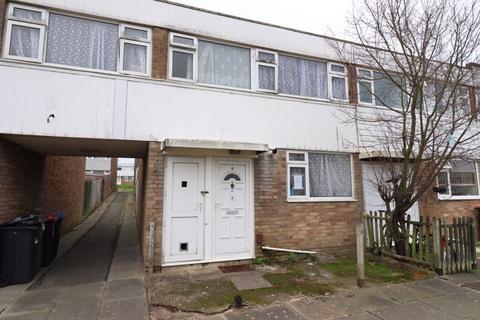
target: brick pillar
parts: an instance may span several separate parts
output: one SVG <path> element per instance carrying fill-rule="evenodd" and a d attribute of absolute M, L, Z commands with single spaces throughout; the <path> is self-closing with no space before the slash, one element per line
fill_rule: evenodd
<path fill-rule="evenodd" d="M 146 162 L 144 166 L 145 173 L 144 190 L 144 216 L 143 235 L 144 239 L 143 244 L 144 267 L 149 268 L 149 252 L 150 224 L 152 221 L 155 225 L 154 248 L 154 253 L 153 260 L 154 270 L 160 270 L 161 266 L 162 232 L 163 206 L 164 190 L 164 158 L 161 152 L 161 144 L 158 142 L 150 142 Z"/>
<path fill-rule="evenodd" d="M 168 30 L 156 27 L 154 27 L 152 37 L 152 77 L 160 79 L 167 79 L 168 61 Z"/>
<path fill-rule="evenodd" d="M 348 72 L 348 82 L 349 102 L 352 104 L 357 105 L 358 103 L 358 98 L 357 81 L 357 77 L 356 66 L 351 64 L 348 64 L 347 68 Z"/>
<path fill-rule="evenodd" d="M 2 45 L 2 41 L 4 37 L 4 28 L 5 22 L 6 10 L 7 4 L 6 6 L 7 1 L 5 0 L 0 0 L 0 54 L 2 53 L 3 49 Z"/>

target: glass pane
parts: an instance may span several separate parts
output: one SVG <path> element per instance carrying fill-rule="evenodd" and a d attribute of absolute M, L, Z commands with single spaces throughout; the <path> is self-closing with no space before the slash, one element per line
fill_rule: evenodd
<path fill-rule="evenodd" d="M 261 52 L 258 52 L 258 60 L 261 62 L 271 63 L 274 64 L 276 63 L 275 58 L 275 54 L 263 52 L 259 51 Z"/>
<path fill-rule="evenodd" d="M 372 76 L 371 71 L 362 69 L 359 69 L 358 72 L 358 77 L 361 77 L 371 79 Z"/>
<path fill-rule="evenodd" d="M 346 100 L 346 82 L 345 78 L 336 77 L 332 77 L 332 98 L 336 99 L 345 100 Z"/>
<path fill-rule="evenodd" d="M 363 81 L 359 81 L 359 90 L 360 102 L 365 103 L 373 103 L 372 88 L 371 82 Z"/>
<path fill-rule="evenodd" d="M 336 65 L 332 64 L 331 67 L 331 71 L 339 73 L 345 73 L 345 67 L 340 65 Z"/>
<path fill-rule="evenodd" d="M 13 24 L 12 27 L 9 51 L 9 55 L 21 57 L 32 58 L 38 58 L 38 54 L 40 34 L 40 29 L 24 26 L 17 25 Z"/>
<path fill-rule="evenodd" d="M 138 39 L 147 39 L 148 37 L 148 32 L 145 30 L 136 29 L 127 27 L 125 27 L 124 32 L 125 37 L 133 38 Z"/>
<path fill-rule="evenodd" d="M 13 11 L 13 16 L 17 18 L 26 20 L 35 21 L 41 21 L 42 15 L 42 13 L 38 11 L 29 10 L 21 8 L 15 7 Z"/>
<path fill-rule="evenodd" d="M 113 71 L 117 71 L 118 33 L 118 25 L 96 21 L 73 17 L 60 15 L 51 13 L 49 17 L 48 37 L 47 44 L 46 61 L 52 63 L 68 65 L 87 68 L 98 69 Z"/>
<path fill-rule="evenodd" d="M 275 90 L 275 69 L 276 68 L 267 66 L 261 65 L 259 65 L 259 88 L 262 89 L 271 90 Z"/>
<path fill-rule="evenodd" d="M 324 98 L 328 98 L 327 81 L 328 83 L 327 70 L 327 63 L 303 59 L 295 57 L 279 55 L 278 80 L 278 88 L 280 93 L 311 97 Z"/>
<path fill-rule="evenodd" d="M 376 105 L 381 106 L 386 106 L 392 108 L 402 108 L 402 103 L 401 98 L 402 92 L 398 84 L 400 84 L 402 80 L 398 77 L 395 77 L 395 83 L 386 75 L 378 72 L 374 72 L 374 87 L 375 99 Z"/>
<path fill-rule="evenodd" d="M 173 38 L 173 42 L 177 44 L 180 44 L 190 46 L 194 46 L 194 39 L 185 37 L 178 36 L 174 35 Z"/>
<path fill-rule="evenodd" d="M 136 72 L 143 73 L 147 73 L 147 47 L 143 45 L 140 45 L 128 43 L 124 43 L 123 62 L 123 70 Z"/>
<path fill-rule="evenodd" d="M 247 89 L 251 87 L 250 79 L 251 75 L 250 66 L 250 49 L 203 41 L 199 41 L 198 46 L 198 82 L 231 87 L 245 88 Z"/>
<path fill-rule="evenodd" d="M 452 195 L 466 196 L 479 194 L 478 190 L 477 181 L 476 171 L 474 162 L 460 161 L 456 161 L 452 163 L 452 167 L 450 175 L 450 179 Z"/>
<path fill-rule="evenodd" d="M 303 161 L 301 162 L 305 161 L 305 154 L 301 153 L 289 153 L 289 159 L 287 160 L 292 161 Z"/>
<path fill-rule="evenodd" d="M 189 53 L 181 52 L 177 51 L 173 51 L 172 56 L 172 76 L 174 77 L 193 80 L 193 54 Z"/>
<path fill-rule="evenodd" d="M 439 194 L 444 195 L 449 193 L 448 188 L 448 179 L 447 172 L 440 172 L 437 177 L 437 185 L 439 189 Z"/>
<path fill-rule="evenodd" d="M 305 196 L 306 194 L 306 168 L 304 167 L 290 167 L 289 170 L 290 170 L 289 193 L 290 196 Z"/>
<path fill-rule="evenodd" d="M 309 167 L 310 197 L 352 197 L 352 183 L 351 170 L 350 155 L 333 154 L 309 153 L 308 161 Z"/>

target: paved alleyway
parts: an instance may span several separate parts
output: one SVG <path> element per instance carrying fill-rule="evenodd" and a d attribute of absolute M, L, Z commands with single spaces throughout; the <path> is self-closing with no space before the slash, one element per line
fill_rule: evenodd
<path fill-rule="evenodd" d="M 133 209 L 133 198 L 130 194 L 118 193 L 96 224 L 81 238 L 42 275 L 0 313 L 0 319 L 68 320 L 72 319 L 146 319 L 147 309 L 142 266 Z M 0 289 L 0 298 L 3 291 L 7 292 L 9 288 Z"/>

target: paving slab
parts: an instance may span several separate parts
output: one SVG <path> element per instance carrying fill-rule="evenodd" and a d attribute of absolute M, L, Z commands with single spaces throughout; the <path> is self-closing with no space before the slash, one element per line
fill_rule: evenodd
<path fill-rule="evenodd" d="M 461 319 L 449 313 L 447 313 L 432 306 L 418 302 L 412 302 L 399 305 L 389 306 L 389 307 L 376 310 L 372 310 L 369 312 L 375 315 L 382 319 L 387 320 L 400 320 L 411 319 L 434 320 L 440 320 Z"/>
<path fill-rule="evenodd" d="M 475 273 L 461 273 L 457 274 L 447 275 L 440 277 L 454 284 L 462 285 L 462 284 L 480 281 L 480 275 Z"/>
<path fill-rule="evenodd" d="M 376 316 L 375 316 L 368 312 L 364 312 L 358 314 L 346 317 L 334 318 L 336 320 L 378 320 L 380 319 Z"/>
<path fill-rule="evenodd" d="M 323 301 L 318 299 L 311 299 L 301 298 L 289 302 L 288 305 L 292 309 L 299 313 L 302 316 L 310 320 L 321 319 L 331 319 L 335 317 L 346 316 L 348 315 L 344 311 L 336 306 L 331 304 L 327 304 Z"/>
<path fill-rule="evenodd" d="M 225 316 L 228 320 L 258 320 L 260 319 L 265 320 L 272 319 L 279 320 L 283 319 L 300 320 L 306 320 L 299 313 L 291 309 L 284 305 L 274 305 L 268 307 L 251 310 L 243 310 L 235 311 L 230 313 L 226 313 Z"/>
<path fill-rule="evenodd" d="M 334 305 L 348 314 L 352 315 L 365 312 L 371 310 L 373 310 L 387 306 L 395 305 L 395 302 L 378 292 L 376 288 L 368 288 L 366 289 L 354 290 L 350 295 L 344 296 L 331 296 L 326 303 Z"/>
<path fill-rule="evenodd" d="M 128 299 L 104 301 L 102 304 L 98 319 L 103 320 L 148 320 L 148 315 L 147 310 L 144 305 L 145 303 L 145 297 L 138 297 L 136 298 L 128 298 Z"/>
<path fill-rule="evenodd" d="M 41 311 L 43 312 L 36 311 L 38 312 L 26 313 L 19 313 L 11 315 L 3 315 L 2 313 L 2 317 L 0 319 L 5 320 L 47 320 L 50 313 L 50 311 Z"/>
<path fill-rule="evenodd" d="M 387 297 L 393 301 L 399 303 L 405 303 L 410 302 L 416 300 L 420 300 L 433 297 L 439 296 L 445 294 L 435 290 L 421 286 L 414 283 L 410 283 L 406 284 L 399 284 L 382 287 L 378 287 L 378 292 Z"/>
<path fill-rule="evenodd" d="M 145 287 L 143 279 L 134 278 L 130 279 L 115 280 L 107 282 L 103 299 L 105 301 L 126 299 L 129 298 L 145 297 Z"/>
<path fill-rule="evenodd" d="M 413 282 L 416 286 L 418 286 L 433 290 L 437 292 L 447 294 L 445 293 L 452 294 L 463 293 L 468 291 L 468 289 L 462 288 L 462 287 L 441 279 L 437 278 L 428 278 L 430 279 L 421 280 Z"/>
<path fill-rule="evenodd" d="M 53 288 L 51 289 L 43 289 L 28 291 L 26 291 L 13 301 L 1 315 L 2 317 L 7 315 L 11 315 L 16 313 L 35 312 L 48 311 L 52 310 L 57 300 L 62 293 L 61 289 L 57 288 Z"/>
<path fill-rule="evenodd" d="M 268 281 L 263 278 L 261 274 L 256 271 L 249 271 L 247 272 L 228 273 L 227 276 L 232 282 L 238 290 L 249 290 L 254 289 L 267 288 L 272 286 Z"/>
<path fill-rule="evenodd" d="M 463 287 L 464 287 L 478 291 L 480 291 L 480 280 L 479 282 L 475 282 L 469 283 L 464 284 Z"/>
<path fill-rule="evenodd" d="M 447 313 L 464 318 L 467 317 L 477 317 L 480 313 L 480 293 L 466 292 L 452 295 L 448 295 L 442 296 L 426 299 L 421 302 L 432 306 Z"/>

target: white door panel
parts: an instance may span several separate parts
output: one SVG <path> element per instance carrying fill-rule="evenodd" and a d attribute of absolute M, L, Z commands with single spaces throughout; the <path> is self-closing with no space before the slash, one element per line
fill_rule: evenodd
<path fill-rule="evenodd" d="M 249 182 L 248 171 L 248 163 L 239 161 L 216 161 L 214 182 L 215 184 L 215 215 L 214 219 L 215 223 L 214 232 L 214 255 L 217 257 L 243 253 L 247 254 L 250 250 L 250 236 L 253 230 L 249 230 L 248 226 L 249 217 L 252 213 L 247 213 L 249 206 L 247 199 Z"/>
<path fill-rule="evenodd" d="M 166 192 L 164 258 L 164 262 L 177 262 L 186 261 L 203 260 L 204 238 L 204 222 L 203 199 L 201 193 L 204 183 L 204 178 L 205 166 L 204 159 L 194 158 L 168 158 L 167 162 L 166 179 Z"/>

